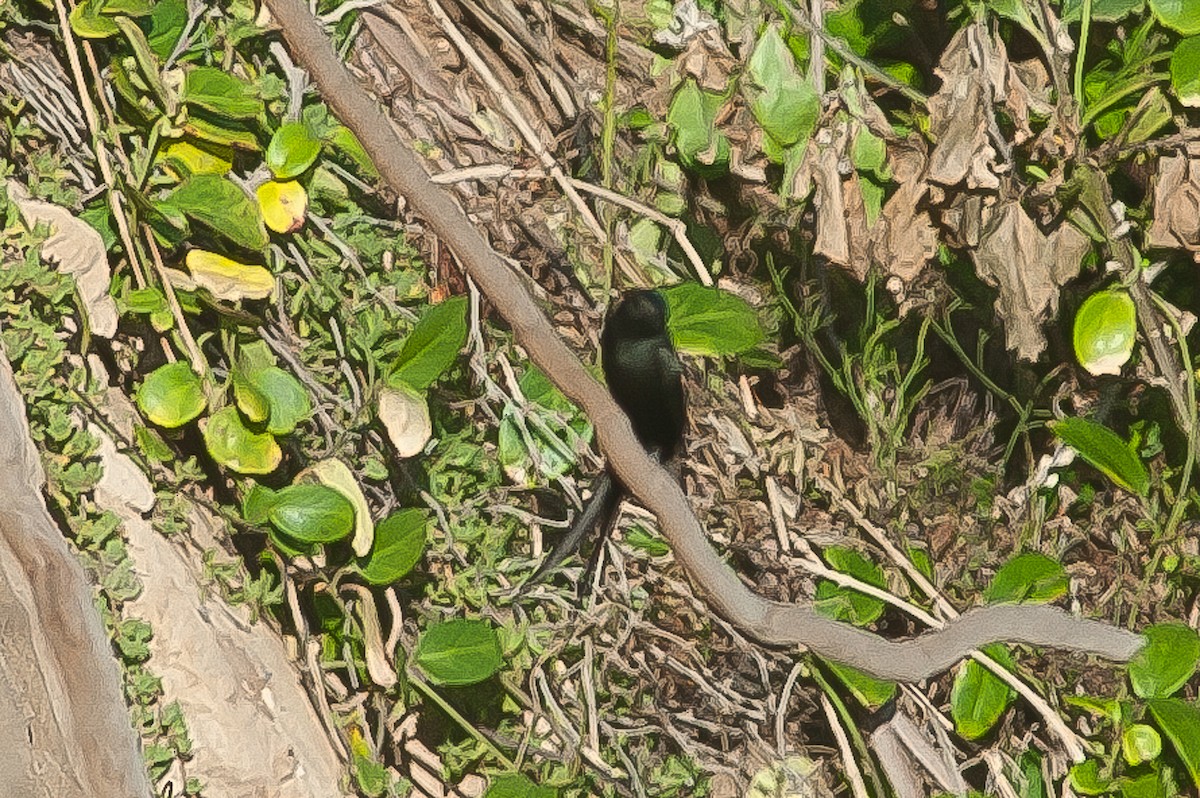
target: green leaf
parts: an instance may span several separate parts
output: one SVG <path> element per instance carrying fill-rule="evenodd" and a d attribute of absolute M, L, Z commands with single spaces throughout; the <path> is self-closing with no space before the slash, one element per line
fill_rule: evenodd
<path fill-rule="evenodd" d="M 151 49 L 142 28 L 133 20 L 125 16 L 119 16 L 114 19 L 124 35 L 141 73 L 142 77 L 149 89 L 153 102 L 168 114 L 173 114 L 177 111 L 174 94 L 169 93 L 162 81 L 158 59 Z"/>
<path fill-rule="evenodd" d="M 293 540 L 314 544 L 332 543 L 346 537 L 352 532 L 354 521 L 353 505 L 337 490 L 320 484 L 295 484 L 284 488 L 276 494 L 274 503 L 269 510 L 269 519 L 273 526 Z"/>
<path fill-rule="evenodd" d="M 870 173 L 880 179 L 886 179 L 886 143 L 881 137 L 877 136 L 864 126 L 860 126 L 856 131 L 850 154 L 852 163 L 857 170 Z"/>
<path fill-rule="evenodd" d="M 1036 750 L 1028 749 L 1021 755 L 1019 761 L 1020 773 L 1024 780 L 1023 790 L 1019 793 L 1024 798 L 1046 798 L 1053 794 L 1052 790 L 1047 784 L 1043 774 L 1043 767 L 1044 759 Z"/>
<path fill-rule="evenodd" d="M 407 507 L 394 513 L 376 524 L 373 545 L 370 553 L 362 567 L 362 575 L 370 583 L 376 585 L 387 585 L 399 580 L 413 568 L 423 555 L 426 543 L 429 520 L 425 511 Z"/>
<path fill-rule="evenodd" d="M 456 619 L 431 625 L 420 637 L 414 655 L 415 661 L 432 681 L 441 685 L 464 686 L 479 683 L 489 678 L 501 669 L 503 662 L 497 633 L 487 621 L 479 619 Z"/>
<path fill-rule="evenodd" d="M 569 432 L 554 416 L 542 415 L 543 424 L 527 424 L 530 442 L 537 453 L 539 473 L 548 480 L 560 478 L 574 467 L 576 459 L 570 446 L 564 441 Z M 532 465 L 529 448 L 518 422 L 519 409 L 509 403 L 504 409 L 498 436 L 498 460 L 515 481 L 529 481 L 528 467 Z"/>
<path fill-rule="evenodd" d="M 855 698 L 867 709 L 876 710 L 892 700 L 897 690 L 897 683 L 877 679 L 857 669 L 821 658 L 836 678 L 840 680 Z"/>
<path fill-rule="evenodd" d="M 125 298 L 125 303 L 122 312 L 131 312 L 147 315 L 156 332 L 164 332 L 174 327 L 174 317 L 162 292 L 156 286 L 147 288 L 131 290 Z"/>
<path fill-rule="evenodd" d="M 723 102 L 723 96 L 701 90 L 693 78 L 688 78 L 676 92 L 669 107 L 666 119 L 674 134 L 674 143 L 681 163 L 690 170 L 704 177 L 718 177 L 727 170 L 730 156 L 730 145 L 728 139 L 715 126 L 716 113 Z"/>
<path fill-rule="evenodd" d="M 546 376 L 537 366 L 531 363 L 529 367 L 517 381 L 526 399 L 530 402 L 538 404 L 552 411 L 560 412 L 569 417 L 578 415 L 578 409 Z"/>
<path fill-rule="evenodd" d="M 1190 627 L 1181 623 L 1166 623 L 1149 626 L 1143 633 L 1147 643 L 1129 664 L 1129 674 L 1134 693 L 1141 698 L 1166 698 L 1179 690 L 1194 674 L 1200 661 L 1200 635 Z"/>
<path fill-rule="evenodd" d="M 243 496 L 242 511 L 242 516 L 248 523 L 258 525 L 265 523 L 268 519 L 270 512 L 277 500 L 278 492 L 266 486 L 256 483 Z"/>
<path fill-rule="evenodd" d="M 506 403 L 499 426 L 497 441 L 497 460 L 514 482 L 532 486 L 530 479 L 529 469 L 532 464 L 528 449 L 516 419 L 518 411 L 516 407 Z"/>
<path fill-rule="evenodd" d="M 927 550 L 913 546 L 908 546 L 907 551 L 909 559 L 919 572 L 932 582 L 935 581 L 933 565 Z"/>
<path fill-rule="evenodd" d="M 265 154 L 265 162 L 277 180 L 288 180 L 296 178 L 310 168 L 320 154 L 321 142 L 310 133 L 308 127 L 302 122 L 290 121 L 282 124 L 272 137 Z"/>
<path fill-rule="evenodd" d="M 187 139 L 181 139 L 166 146 L 159 154 L 159 160 L 182 177 L 200 174 L 226 174 L 232 167 L 234 152 L 231 148 L 214 145 L 207 142 L 197 142 Z"/>
<path fill-rule="evenodd" d="M 968 740 L 978 739 L 990 731 L 1012 701 L 1014 694 L 1008 686 L 989 670 L 974 660 L 968 660 L 960 668 L 956 674 L 951 694 L 951 712 L 957 732 Z M 983 650 L 993 659 L 1008 668 L 1012 668 L 1012 661 L 1006 649 L 1001 645 L 996 644 L 987 647 Z"/>
<path fill-rule="evenodd" d="M 1155 86 L 1140 100 L 1135 112 L 1135 120 L 1131 125 L 1125 140 L 1130 144 L 1135 144 L 1149 140 L 1168 124 L 1172 121 L 1172 108 L 1164 93 L 1159 87 Z"/>
<path fill-rule="evenodd" d="M 188 18 L 187 0 L 156 0 L 150 15 L 150 26 L 147 32 L 147 38 L 151 51 L 164 61 L 171 55 L 186 26 Z"/>
<path fill-rule="evenodd" d="M 378 172 L 365 149 L 350 129 L 339 125 L 330 136 L 329 140 L 336 151 L 345 155 L 358 169 L 361 175 L 371 179 L 378 178 Z"/>
<path fill-rule="evenodd" d="M 308 419 L 313 411 L 308 394 L 300 383 L 293 375 L 281 368 L 272 365 L 252 372 L 247 375 L 247 381 L 264 397 L 267 404 L 267 430 L 274 435 L 285 435 L 291 433 L 298 424 Z"/>
<path fill-rule="evenodd" d="M 859 189 L 863 199 L 865 216 L 868 226 L 873 226 L 881 213 L 886 189 L 869 176 L 864 174 L 859 182 Z"/>
<path fill-rule="evenodd" d="M 151 652 L 147 643 L 153 638 L 152 626 L 145 621 L 138 618 L 131 618 L 118 623 L 114 640 L 124 659 L 133 662 L 142 662 L 149 658 Z"/>
<path fill-rule="evenodd" d="M 440 378 L 445 371 L 454 363 L 465 343 L 468 331 L 466 318 L 467 297 L 454 297 L 427 309 L 406 339 L 388 377 L 388 384 L 394 387 L 399 383 L 417 391 L 423 391 Z"/>
<path fill-rule="evenodd" d="M 515 773 L 492 776 L 489 787 L 482 798 L 558 798 L 559 792 L 551 788 L 538 785 L 522 774 Z"/>
<path fill-rule="evenodd" d="M 1133 724 L 1126 729 L 1122 736 L 1122 752 L 1127 763 L 1132 767 L 1157 759 L 1161 752 L 1162 745 L 1160 735 L 1150 726 L 1143 724 Z"/>
<path fill-rule="evenodd" d="M 644 269 L 660 273 L 664 272 L 664 262 L 663 247 L 664 231 L 657 222 L 647 218 L 641 218 L 630 227 L 628 234 L 628 246 L 638 265 Z"/>
<path fill-rule="evenodd" d="M 350 502 L 354 510 L 355 522 L 354 536 L 351 542 L 351 547 L 356 556 L 366 556 L 370 551 L 373 544 L 375 528 L 370 516 L 370 508 L 355 473 L 340 459 L 331 457 L 315 462 L 302 472 L 298 480 L 306 484 L 311 483 L 314 479 L 320 484 L 336 490 Z"/>
<path fill-rule="evenodd" d="M 191 116 L 181 124 L 185 132 L 199 140 L 223 147 L 228 147 L 248 151 L 258 151 L 259 147 L 257 138 L 253 132 L 240 123 L 231 120 L 227 123 L 219 124 L 197 116 Z"/>
<path fill-rule="evenodd" d="M 670 546 L 660 538 L 652 534 L 639 524 L 635 526 L 624 535 L 624 543 L 632 548 L 642 551 L 652 557 L 661 557 L 670 553 Z"/>
<path fill-rule="evenodd" d="M 82 38 L 97 39 L 109 38 L 118 34 L 120 29 L 112 18 L 102 14 L 103 0 L 82 0 L 72 11 L 69 18 L 69 22 L 74 33 Z"/>
<path fill-rule="evenodd" d="M 1149 4 L 1154 15 L 1161 24 L 1186 36 L 1192 36 L 1200 34 L 1200 5 L 1193 0 L 1149 0 Z"/>
<path fill-rule="evenodd" d="M 1176 45 L 1171 57 L 1170 68 L 1172 89 L 1182 104 L 1189 107 L 1200 107 L 1200 36 L 1192 36 L 1183 40 Z"/>
<path fill-rule="evenodd" d="M 753 349 L 766 338 L 754 308 L 740 297 L 727 292 L 693 283 L 687 283 L 661 290 L 668 306 L 668 327 L 675 346 L 682 351 L 705 356 L 733 356 Z"/>
<path fill-rule="evenodd" d="M 245 194 L 242 189 L 223 176 L 212 174 L 192 175 L 162 201 L 164 205 L 169 205 L 245 249 L 260 250 L 265 248 L 269 239 L 258 205 Z"/>
<path fill-rule="evenodd" d="M 846 621 L 861 626 L 869 624 L 879 618 L 884 608 L 884 602 L 877 598 L 826 580 L 821 580 L 817 587 L 814 605 L 818 612 L 834 619 Z M 855 550 L 841 547 L 828 547 L 822 553 L 833 570 L 848 574 L 867 584 L 877 587 L 885 586 L 884 574 L 879 567 Z"/>
<path fill-rule="evenodd" d="M 125 194 L 141 213 L 141 217 L 154 233 L 157 240 L 164 246 L 172 249 L 182 243 L 191 233 L 188 219 L 180 210 L 169 203 L 161 200 L 151 200 L 129 186 Z"/>
<path fill-rule="evenodd" d="M 1177 784 L 1177 778 L 1173 769 L 1169 767 L 1156 767 L 1149 771 L 1136 775 L 1127 775 L 1118 780 L 1121 798 L 1177 798 L 1181 793 Z"/>
<path fill-rule="evenodd" d="M 1132 354 L 1137 330 L 1135 307 L 1127 292 L 1120 290 L 1095 292 L 1085 300 L 1075 317 L 1073 333 L 1074 350 L 1079 363 L 1093 375 L 1109 374 L 1116 376 Z"/>
<path fill-rule="evenodd" d="M 743 366 L 756 369 L 777 370 L 783 367 L 783 362 L 778 355 L 761 347 L 755 347 L 740 354 L 738 359 Z"/>
<path fill-rule="evenodd" d="M 770 25 L 763 32 L 748 63 L 748 72 L 751 84 L 758 88 L 749 90 L 752 113 L 768 135 L 781 147 L 788 147 L 802 140 L 807 140 L 815 127 L 820 110 L 820 102 L 814 89 L 798 72 L 793 55 L 783 41 L 775 25 Z"/>
<path fill-rule="evenodd" d="M 130 312 L 145 314 L 155 313 L 170 308 L 163 293 L 155 286 L 142 289 L 132 289 L 126 297 L 126 307 Z"/>
<path fill-rule="evenodd" d="M 257 339 L 239 345 L 237 355 L 237 361 L 240 368 L 248 374 L 276 364 L 277 360 L 272 350 L 263 340 Z"/>
<path fill-rule="evenodd" d="M 112 16 L 141 17 L 148 15 L 152 11 L 154 0 L 105 0 L 101 4 L 101 13 Z"/>
<path fill-rule="evenodd" d="M 237 406 L 250 422 L 254 424 L 260 424 L 269 418 L 270 410 L 266 397 L 245 377 L 240 370 L 235 369 L 232 374 L 235 401 Z"/>
<path fill-rule="evenodd" d="M 1116 22 L 1134 13 L 1142 13 L 1145 0 L 1092 0 L 1091 18 L 1093 21 L 1110 22 Z M 1072 23 L 1080 21 L 1085 0 L 1067 0 L 1063 4 L 1062 21 L 1066 23 Z"/>
<path fill-rule="evenodd" d="M 165 442 L 159 434 L 150 428 L 136 423 L 134 427 L 135 438 L 138 448 L 152 462 L 166 463 L 174 459 L 175 453 Z"/>
<path fill-rule="evenodd" d="M 182 94 L 183 102 L 225 118 L 238 120 L 254 118 L 265 111 L 265 106 L 255 87 L 223 69 L 202 66 L 190 69 L 185 73 Z"/>
<path fill-rule="evenodd" d="M 118 246 L 118 236 L 111 209 L 106 203 L 94 201 L 85 204 L 84 209 L 77 215 L 80 219 L 90 225 L 101 235 L 106 251 L 111 251 Z"/>
<path fill-rule="evenodd" d="M 282 460 L 282 452 L 272 434 L 254 432 L 246 427 L 237 408 L 230 405 L 214 413 L 204 425 L 204 438 L 207 451 L 218 464 L 242 474 L 267 474 L 273 472 Z"/>
<path fill-rule="evenodd" d="M 1039 553 L 1027 552 L 1013 557 L 998 570 L 984 596 L 986 601 L 993 604 L 1022 602 L 1043 603 L 1052 601 L 1066 594 L 1068 589 L 1068 575 L 1061 564 Z"/>
<path fill-rule="evenodd" d="M 1150 486 L 1150 478 L 1146 466 L 1124 440 L 1113 431 L 1095 422 L 1081 418 L 1067 418 L 1049 423 L 1052 432 L 1080 455 L 1085 460 L 1123 488 L 1142 496 L 1147 496 Z"/>
<path fill-rule="evenodd" d="M 378 798 L 384 794 L 391 779 L 387 767 L 370 756 L 361 755 L 355 751 L 353 758 L 353 770 L 356 783 L 360 791 L 369 798 Z"/>
<path fill-rule="evenodd" d="M 1112 780 L 1101 776 L 1099 764 L 1095 759 L 1090 759 L 1072 766 L 1069 775 L 1070 786 L 1079 794 L 1093 796 L 1105 795 L 1112 785 Z"/>
<path fill-rule="evenodd" d="M 1148 708 L 1159 727 L 1171 742 L 1177 754 L 1183 762 L 1195 785 L 1200 788 L 1200 708 L 1189 702 L 1174 698 L 1158 698 L 1148 701 Z"/>
<path fill-rule="evenodd" d="M 187 363 L 181 361 L 162 366 L 150 373 L 137 391 L 136 402 L 141 411 L 151 422 L 166 428 L 176 428 L 198 417 L 207 408 L 207 400 L 203 392 L 200 380 Z"/>
<path fill-rule="evenodd" d="M 1023 0 L 990 0 L 987 4 L 988 9 L 995 13 L 1016 22 L 1036 39 L 1041 37 L 1040 29 L 1033 19 L 1026 4 Z"/>

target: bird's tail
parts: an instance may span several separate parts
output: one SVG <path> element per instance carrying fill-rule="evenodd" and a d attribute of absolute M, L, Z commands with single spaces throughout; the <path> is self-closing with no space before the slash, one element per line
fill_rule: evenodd
<path fill-rule="evenodd" d="M 568 532 L 557 544 L 531 577 L 523 584 L 522 591 L 535 585 L 579 549 L 585 539 L 592 530 L 599 527 L 605 536 L 609 533 L 617 518 L 617 513 L 624 496 L 621 486 L 606 469 L 596 479 L 593 485 L 593 494 Z"/>

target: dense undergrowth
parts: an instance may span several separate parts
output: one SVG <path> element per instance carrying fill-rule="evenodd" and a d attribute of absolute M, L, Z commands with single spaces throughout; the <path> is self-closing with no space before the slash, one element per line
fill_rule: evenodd
<path fill-rule="evenodd" d="M 646 515 L 631 507 L 583 599 L 572 592 L 582 566 L 522 597 L 515 590 L 565 523 L 596 466 L 590 423 L 531 362 L 452 261 L 387 192 L 352 132 L 331 115 L 254 4 L 84 0 L 70 12 L 69 37 L 49 5 L 3 4 L 7 219 L 0 299 L 5 353 L 15 363 L 48 468 L 48 494 L 97 581 L 155 778 L 190 756 L 185 719 L 160 697 L 144 642 L 153 631 L 121 608 L 138 591 L 116 521 L 89 503 L 97 469 L 85 423 L 104 419 L 91 353 L 145 417 L 125 447 L 156 481 L 160 530 L 186 536 L 186 501 L 200 502 L 226 521 L 226 549 L 208 556 L 208 575 L 223 597 L 319 643 L 322 690 L 334 695 L 354 789 L 365 795 L 407 795 L 413 786 L 404 747 L 410 717 L 452 786 L 485 775 L 489 795 L 903 795 L 909 780 L 926 792 L 1172 796 L 1200 784 L 1194 605 L 1200 570 L 1197 542 L 1196 261 L 1200 254 L 1200 7 L 1164 0 L 962 3 L 600 3 L 523 18 L 458 7 L 460 27 L 479 48 L 510 26 L 524 43 L 556 25 L 589 33 L 522 55 L 543 66 L 548 91 L 507 84 L 523 112 L 561 136 L 549 152 L 575 182 L 555 182 L 524 159 L 519 126 L 474 74 L 462 81 L 471 109 L 445 108 L 415 144 L 433 173 L 448 174 L 499 244 L 541 250 L 528 269 L 560 331 L 590 363 L 608 288 L 663 285 L 676 344 L 687 356 L 691 422 L 684 480 L 713 542 L 760 592 L 893 637 L 912 634 L 982 602 L 1054 602 L 1148 635 L 1149 652 L 1130 669 L 998 644 L 927 686 L 893 685 L 810 655 L 759 648 L 705 609 Z M 46 267 L 29 195 L 77 215 L 67 238 L 103 244 L 73 282 Z M 371 11 L 320 3 L 332 36 L 363 65 L 380 52 L 363 28 Z M 544 101 L 567 72 L 578 84 L 569 126 Z M 439 61 L 452 45 L 418 8 L 405 9 Z M 488 160 L 500 160 L 500 178 L 453 173 Z M 202 795 L 202 778 L 168 788 Z"/>

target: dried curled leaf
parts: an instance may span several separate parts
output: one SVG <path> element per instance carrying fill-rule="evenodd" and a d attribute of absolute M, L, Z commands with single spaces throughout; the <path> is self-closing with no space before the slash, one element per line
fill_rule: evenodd
<path fill-rule="evenodd" d="M 380 420 L 384 423 L 389 438 L 397 450 L 398 455 L 403 458 L 413 456 L 420 453 L 432 435 L 432 425 L 429 411 L 425 396 L 405 387 L 385 389 L 381 392 L 377 410 Z"/>
<path fill-rule="evenodd" d="M 11 180 L 6 182 L 5 190 L 29 226 L 44 224 L 52 230 L 42 247 L 43 258 L 56 263 L 60 271 L 73 277 L 84 305 L 92 333 L 111 339 L 116 334 L 118 315 L 115 302 L 109 292 L 111 273 L 103 241 L 99 233 L 71 211 L 53 204 L 32 199 L 23 185 Z"/>
<path fill-rule="evenodd" d="M 1165 156 L 1160 159 L 1154 183 L 1154 203 L 1153 222 L 1148 232 L 1148 242 L 1152 247 L 1177 248 L 1190 252 L 1196 261 L 1200 263 L 1200 155 L 1192 153 L 1187 156 Z"/>
<path fill-rule="evenodd" d="M 993 40 L 981 24 L 961 30 L 946 48 L 936 72 L 942 80 L 942 86 L 929 102 L 931 135 L 936 143 L 931 154 L 927 177 L 932 182 L 950 186 L 965 182 L 968 188 L 997 189 L 1000 183 L 994 171 L 996 152 L 989 139 L 988 120 L 994 98 L 1005 96 L 1004 79 L 1007 69 L 1007 57 L 1002 43 Z"/>
<path fill-rule="evenodd" d="M 1090 247 L 1089 239 L 1072 226 L 1065 223 L 1047 236 L 1017 202 L 1009 200 L 985 212 L 980 244 L 974 255 L 978 275 L 999 289 L 998 310 L 1005 326 L 1007 344 L 1020 358 L 1032 361 L 1038 358 L 1047 343 L 1040 326 L 1057 311 L 1061 287 L 1078 274 L 1081 260 Z"/>
<path fill-rule="evenodd" d="M 880 217 L 871 231 L 871 249 L 873 260 L 881 265 L 887 273 L 898 277 L 907 284 L 914 280 L 937 252 L 938 233 L 921 201 L 927 190 L 927 184 L 919 178 L 926 161 L 920 150 L 914 146 L 894 148 L 890 162 L 898 188 L 884 205 Z"/>
<path fill-rule="evenodd" d="M 847 120 L 841 120 L 831 129 L 821 129 L 810 143 L 802 165 L 797 173 L 795 195 L 801 197 L 813 191 L 812 203 L 816 219 L 816 235 L 813 252 L 846 269 L 860 281 L 865 278 L 869 264 L 867 257 L 868 229 L 860 178 L 856 170 L 846 167 L 851 144 L 851 126 Z"/>

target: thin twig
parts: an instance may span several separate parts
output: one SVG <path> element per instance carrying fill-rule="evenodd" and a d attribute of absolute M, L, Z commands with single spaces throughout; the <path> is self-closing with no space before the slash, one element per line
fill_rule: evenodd
<path fill-rule="evenodd" d="M 781 758 L 785 757 L 787 750 L 785 731 L 785 726 L 788 706 L 794 686 L 805 669 L 804 663 L 798 660 L 793 665 L 785 681 L 778 700 L 775 716 L 776 753 Z"/>
<path fill-rule="evenodd" d="M 54 0 L 59 20 L 59 30 L 68 59 L 79 100 L 83 108 L 91 135 L 93 150 L 107 190 L 110 207 L 122 242 L 139 288 L 147 285 L 145 273 L 138 259 L 133 237 L 125 214 L 121 205 L 116 179 L 101 134 L 100 122 L 88 88 L 92 84 L 85 81 L 67 11 L 64 0 Z"/>
<path fill-rule="evenodd" d="M 1188 390 L 1187 405 L 1188 411 L 1187 448 L 1185 461 L 1180 478 L 1179 488 L 1166 526 L 1163 531 L 1163 538 L 1169 540 L 1173 538 L 1184 513 L 1190 502 L 1187 494 L 1197 455 L 1197 439 L 1200 434 L 1200 425 L 1198 421 L 1196 376 L 1191 367 L 1191 358 L 1184 329 L 1173 309 L 1157 293 L 1146 291 L 1171 326 L 1185 366 L 1184 372 Z"/>
<path fill-rule="evenodd" d="M 818 97 L 824 94 L 826 65 L 825 52 L 825 38 L 816 31 L 824 31 L 824 0 L 810 0 L 809 9 L 812 28 L 810 47 L 809 79 Z"/>
<path fill-rule="evenodd" d="M 570 184 L 581 191 L 592 194 L 607 201 L 633 211 L 667 228 L 671 233 L 690 262 L 698 280 L 706 286 L 713 286 L 713 280 L 701 257 L 688 237 L 686 225 L 682 220 L 670 217 L 643 203 L 613 191 L 576 178 L 569 178 Z M 431 182 L 444 185 L 463 181 L 507 178 L 531 180 L 545 178 L 546 172 L 541 169 L 517 169 L 501 164 L 482 164 L 443 172 L 430 178 Z"/>
<path fill-rule="evenodd" d="M 584 655 L 582 663 L 581 676 L 586 715 L 588 744 L 591 748 L 599 750 L 600 746 L 599 731 L 599 716 L 597 708 L 596 691 L 594 675 L 595 660 L 594 643 L 593 637 L 589 635 L 583 638 L 584 648 Z"/>
<path fill-rule="evenodd" d="M 855 798 L 869 798 L 870 794 L 867 788 L 861 771 L 859 767 L 849 740 L 836 711 L 827 695 L 821 693 L 821 704 L 829 726 L 834 735 L 844 766 L 846 775 Z"/>
<path fill-rule="evenodd" d="M 703 285 L 712 286 L 713 280 L 701 257 L 688 238 L 685 224 L 682 220 L 670 217 L 644 204 L 615 192 L 572 177 L 570 181 L 575 188 L 595 195 L 610 202 L 632 210 L 664 226 L 670 231 L 692 265 L 698 279 Z"/>
<path fill-rule="evenodd" d="M 348 0 L 329 12 L 320 16 L 320 20 L 327 25 L 336 25 L 343 18 L 350 13 L 360 10 L 364 10 L 373 8 L 381 4 L 383 0 Z"/>
<path fill-rule="evenodd" d="M 525 117 L 508 91 L 442 8 L 437 0 L 427 0 L 431 12 L 442 28 L 447 37 L 452 41 L 496 98 L 503 113 L 516 128 L 542 166 L 548 171 L 580 214 L 585 225 L 599 241 L 604 242 L 608 239 L 603 227 L 581 198 L 564 171 L 547 149 L 539 136 Z M 640 275 L 625 259 L 619 257 L 618 262 L 628 277 L 636 282 L 642 282 Z"/>
<path fill-rule="evenodd" d="M 867 76 L 890 89 L 899 93 L 915 104 L 927 110 L 929 98 L 918 90 L 900 81 L 854 52 L 839 38 L 831 35 L 822 28 L 806 19 L 795 8 L 788 6 L 793 23 L 808 33 L 817 37 L 844 60 L 856 66 Z"/>
<path fill-rule="evenodd" d="M 152 256 L 152 262 L 177 328 L 187 353 L 191 368 L 195 374 L 203 378 L 209 378 L 211 375 L 208 363 L 193 336 L 164 265 L 152 232 L 148 226 L 144 226 L 143 231 Z M 168 349 L 168 359 L 172 355 Z"/>

